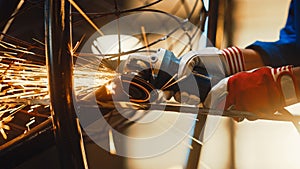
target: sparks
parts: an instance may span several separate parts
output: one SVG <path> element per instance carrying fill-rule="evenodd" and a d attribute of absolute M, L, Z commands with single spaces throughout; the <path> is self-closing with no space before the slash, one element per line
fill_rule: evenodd
<path fill-rule="evenodd" d="M 7 135 L 5 131 L 6 130 L 10 130 L 10 126 L 6 124 L 8 123 L 15 117 L 11 116 L 6 116 L 8 117 L 4 117 L 0 122 L 0 132 L 2 136 L 5 140 L 7 139 Z"/>
<path fill-rule="evenodd" d="M 109 84 L 104 87 L 106 87 L 106 91 L 108 95 L 111 94 L 115 94 L 115 88 L 117 87 L 115 83 L 113 82 L 109 83 Z"/>

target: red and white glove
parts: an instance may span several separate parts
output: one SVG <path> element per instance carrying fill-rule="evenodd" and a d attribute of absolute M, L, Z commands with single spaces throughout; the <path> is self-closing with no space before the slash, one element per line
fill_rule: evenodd
<path fill-rule="evenodd" d="M 299 91 L 296 79 L 292 70 L 292 66 L 286 66 L 277 68 L 264 67 L 245 72 L 241 72 L 221 80 L 218 84 L 213 87 L 203 105 L 208 108 L 223 110 L 229 110 L 231 109 L 256 113 L 258 115 L 268 114 L 266 113 L 272 114 L 285 106 L 299 101 Z"/>

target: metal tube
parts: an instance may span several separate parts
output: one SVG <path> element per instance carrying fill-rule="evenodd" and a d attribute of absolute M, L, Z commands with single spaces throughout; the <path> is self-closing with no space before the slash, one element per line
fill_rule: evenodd
<path fill-rule="evenodd" d="M 72 70 L 73 66 L 73 62 L 72 53 L 70 52 L 71 38 L 71 27 L 70 23 L 71 19 L 70 17 L 71 7 L 70 3 L 66 0 L 45 0 L 45 27 L 46 49 L 46 60 L 47 62 L 49 89 L 51 101 L 51 113 L 53 120 L 53 124 L 57 148 L 58 150 L 61 167 L 63 169 L 82 169 L 87 168 L 87 165 L 84 150 L 82 144 L 82 136 L 74 108 L 72 96 L 73 94 L 73 74 Z"/>
<path fill-rule="evenodd" d="M 219 8 L 219 0 L 209 0 L 209 4 L 208 17 L 208 31 L 207 36 L 213 46 L 217 45 L 216 44 L 216 39 L 218 18 Z"/>
<path fill-rule="evenodd" d="M 189 153 L 188 160 L 187 164 L 186 169 L 197 169 L 199 164 L 200 158 L 201 153 L 202 145 L 197 143 L 194 141 L 193 140 L 191 147 L 192 145 L 193 149 L 191 149 Z M 207 115 L 198 114 L 197 116 L 197 120 L 194 129 L 193 138 L 200 139 L 198 140 L 203 140 L 204 131 L 207 117 Z"/>
<path fill-rule="evenodd" d="M 208 19 L 208 28 L 207 36 L 211 43 L 211 45 L 215 46 L 216 44 L 216 37 L 217 27 L 219 7 L 219 0 L 209 0 Z M 198 168 L 201 153 L 202 145 L 194 142 L 192 142 L 192 147 L 194 148 L 190 151 L 186 169 L 191 169 Z M 204 134 L 205 126 L 207 118 L 207 115 L 199 114 L 198 113 L 197 118 L 198 122 L 196 122 L 193 135 L 194 138 L 198 138 L 201 140 Z"/>

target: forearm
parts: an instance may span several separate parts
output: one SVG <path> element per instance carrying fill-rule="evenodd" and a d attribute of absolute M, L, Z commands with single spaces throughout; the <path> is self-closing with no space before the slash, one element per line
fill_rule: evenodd
<path fill-rule="evenodd" d="M 245 69 L 247 70 L 251 70 L 251 69 L 260 67 L 265 66 L 259 53 L 252 49 L 241 49 L 242 52 L 245 60 Z M 293 70 L 293 72 L 295 76 L 298 86 L 298 89 L 300 89 L 300 67 L 294 67 Z"/>
<path fill-rule="evenodd" d="M 297 83 L 296 83 L 298 86 L 298 90 L 300 90 L 300 67 L 295 67 L 293 68 L 293 72 L 295 76 L 295 78 Z"/>
<path fill-rule="evenodd" d="M 260 55 L 259 54 L 259 53 L 252 49 L 241 49 L 242 53 L 244 57 L 245 63 L 245 69 L 247 70 L 251 70 L 251 69 L 260 67 L 264 66 L 264 64 Z"/>

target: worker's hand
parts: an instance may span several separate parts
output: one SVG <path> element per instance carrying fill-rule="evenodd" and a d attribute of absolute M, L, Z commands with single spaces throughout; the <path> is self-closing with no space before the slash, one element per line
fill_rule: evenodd
<path fill-rule="evenodd" d="M 232 109 L 236 110 L 253 112 L 259 116 L 264 116 L 270 114 L 274 114 L 278 110 L 282 108 L 287 105 L 297 102 L 299 97 L 299 92 L 297 83 L 291 66 L 287 66 L 283 67 L 277 68 L 264 67 L 256 69 L 251 71 L 245 72 L 241 72 L 226 78 L 221 81 L 215 86 L 213 87 L 203 105 L 208 108 L 225 110 Z M 241 119 L 235 119 L 239 121 Z M 253 118 L 248 120 L 254 120 Z"/>
<path fill-rule="evenodd" d="M 191 51 L 187 53 L 180 57 L 180 61 L 178 71 L 178 79 L 184 79 L 179 82 L 179 90 L 175 92 L 174 99 L 182 103 L 193 104 L 198 104 L 204 101 L 206 97 L 212 86 L 213 86 L 226 76 L 226 71 L 222 54 L 222 51 L 216 48 L 212 47 L 208 47 L 200 50 L 195 51 Z"/>
<path fill-rule="evenodd" d="M 180 91 L 177 91 L 174 96 L 177 101 L 184 103 L 193 104 L 199 102 L 203 102 L 212 86 L 216 84 L 225 77 L 236 73 L 245 70 L 245 65 L 243 55 L 240 49 L 236 47 L 230 47 L 222 50 L 212 47 L 208 47 L 197 51 L 192 51 L 180 57 L 180 62 L 178 70 L 178 78 L 188 77 L 186 79 L 181 81 L 180 86 Z M 193 88 L 197 86 L 197 90 Z M 195 84 L 195 80 L 197 85 L 190 85 Z"/>

